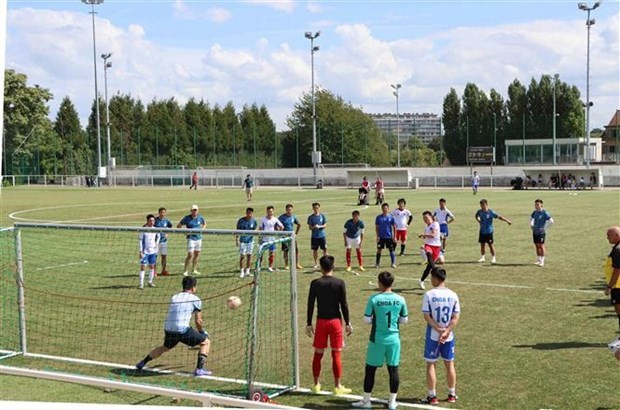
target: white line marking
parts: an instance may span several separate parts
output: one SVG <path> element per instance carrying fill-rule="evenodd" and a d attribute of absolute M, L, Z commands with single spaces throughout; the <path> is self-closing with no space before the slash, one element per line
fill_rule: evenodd
<path fill-rule="evenodd" d="M 48 266 L 35 269 L 38 271 L 40 270 L 55 269 L 70 266 L 79 265 L 88 263 L 88 261 L 87 260 L 83 260 L 85 261 L 71 263 L 53 266 Z"/>
<path fill-rule="evenodd" d="M 580 290 L 570 289 L 552 288 L 545 288 L 545 290 L 553 291 L 566 292 L 570 292 L 587 293 L 591 293 L 595 294 L 602 293 L 602 290 L 598 291 L 599 290 Z"/>

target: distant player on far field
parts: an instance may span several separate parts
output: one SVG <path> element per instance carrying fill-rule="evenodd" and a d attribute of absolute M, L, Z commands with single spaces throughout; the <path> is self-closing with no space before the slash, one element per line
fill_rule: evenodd
<path fill-rule="evenodd" d="M 396 242 L 401 241 L 399 257 L 404 255 L 407 239 L 407 229 L 413 219 L 411 212 L 405 208 L 406 204 L 406 200 L 402 198 L 398 200 L 398 207 L 392 211 L 392 215 L 394 218 L 396 226 L 395 237 Z"/>
<path fill-rule="evenodd" d="M 480 178 L 476 170 L 473 172 L 472 183 L 472 190 L 474 195 L 476 195 L 478 191 L 478 187 L 480 182 Z"/>
<path fill-rule="evenodd" d="M 351 404 L 355 408 L 371 408 L 371 394 L 374 386 L 376 369 L 386 363 L 389 376 L 389 385 L 390 393 L 388 403 L 388 409 L 392 410 L 397 408 L 396 398 L 399 387 L 399 365 L 401 348 L 399 326 L 408 322 L 408 312 L 406 302 L 403 297 L 392 292 L 394 277 L 390 272 L 385 271 L 378 274 L 378 285 L 380 293 L 371 296 L 368 300 L 364 314 L 364 322 L 372 325 L 367 350 L 364 383 L 364 394 L 362 400 Z"/>
<path fill-rule="evenodd" d="M 455 403 L 457 399 L 456 390 L 456 372 L 454 364 L 455 352 L 455 343 L 453 331 L 459 321 L 460 309 L 459 299 L 456 293 L 445 287 L 446 271 L 441 267 L 435 267 L 431 272 L 432 289 L 425 293 L 422 304 L 422 311 L 427 324 L 424 355 L 427 365 L 427 398 L 423 401 L 429 404 L 438 404 L 436 393 L 436 374 L 435 363 L 440 357 L 444 362 L 447 373 L 448 392 L 447 403 Z"/>
<path fill-rule="evenodd" d="M 155 274 L 156 259 L 158 251 L 158 245 L 160 238 L 160 233 L 156 232 L 141 232 L 139 235 L 139 255 L 140 261 L 139 284 L 139 289 L 144 289 L 145 268 L 148 264 L 149 268 L 149 275 L 148 284 L 150 288 L 155 286 L 153 282 Z M 146 216 L 146 223 L 143 227 L 154 228 L 155 216 L 151 214 Z"/>
<path fill-rule="evenodd" d="M 204 368 L 210 349 L 210 341 L 208 337 L 208 333 L 204 330 L 201 312 L 202 308 L 202 301 L 195 295 L 197 283 L 196 278 L 191 276 L 183 277 L 182 283 L 183 291 L 175 295 L 171 298 L 166 319 L 164 323 L 164 341 L 163 345 L 154 349 L 142 360 L 135 365 L 138 370 L 142 370 L 148 362 L 159 357 L 164 353 L 175 347 L 179 342 L 191 347 L 199 345 L 200 349 L 198 355 L 196 368 L 194 372 L 195 376 L 207 376 L 212 374 L 212 372 Z M 196 329 L 192 328 L 189 323 L 194 315 Z"/>
<path fill-rule="evenodd" d="M 249 174 L 248 173 L 243 183 L 243 188 L 245 189 L 247 202 L 252 201 L 253 197 L 253 193 L 254 181 L 253 177 Z"/>
<path fill-rule="evenodd" d="M 534 204 L 535 209 L 531 215 L 530 222 L 533 234 L 533 241 L 536 248 L 537 260 L 536 265 L 543 267 L 545 262 L 546 248 L 545 250 L 546 230 L 555 222 L 551 216 L 543 207 L 543 199 L 536 199 Z"/>

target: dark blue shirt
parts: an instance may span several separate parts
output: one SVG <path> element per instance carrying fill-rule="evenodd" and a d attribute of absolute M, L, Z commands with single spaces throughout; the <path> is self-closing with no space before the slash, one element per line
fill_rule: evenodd
<path fill-rule="evenodd" d="M 171 222 L 171 221 L 166 218 L 164 218 L 156 217 L 155 220 L 154 227 L 161 228 L 172 228 L 173 226 Z M 166 243 L 167 241 L 167 237 L 163 232 L 160 236 L 159 244 L 160 243 Z"/>
<path fill-rule="evenodd" d="M 486 210 L 488 211 L 484 211 L 480 208 L 475 215 L 477 219 L 480 219 L 480 234 L 493 234 L 493 219 L 500 217 L 491 209 Z"/>
<path fill-rule="evenodd" d="M 193 219 L 191 214 L 185 216 L 180 222 L 180 224 L 185 226 L 189 229 L 200 229 L 204 224 L 205 226 L 205 221 L 203 217 L 199 214 Z M 193 240 L 198 240 L 202 239 L 202 235 L 198 233 L 194 233 L 187 235 L 187 238 Z"/>
<path fill-rule="evenodd" d="M 361 235 L 361 231 L 365 229 L 365 226 L 363 221 L 362 220 L 358 220 L 356 224 L 353 220 L 354 219 L 349 219 L 349 220 L 345 222 L 344 227 L 346 231 L 345 233 L 348 238 L 357 238 Z"/>
<path fill-rule="evenodd" d="M 284 228 L 282 229 L 285 231 L 295 231 L 294 226 L 294 225 L 298 225 L 300 224 L 296 216 L 294 215 L 289 216 L 285 214 L 283 214 L 278 217 Z"/>
<path fill-rule="evenodd" d="M 311 226 L 316 225 L 325 225 L 327 221 L 326 217 L 322 214 L 316 215 L 313 213 L 308 216 L 307 224 Z M 321 228 L 311 230 L 312 234 L 311 235 L 312 238 L 327 238 L 323 227 Z"/>
<path fill-rule="evenodd" d="M 392 228 L 395 224 L 395 220 L 391 214 L 385 215 L 381 214 L 376 217 L 375 224 L 378 229 L 378 234 L 380 239 L 390 239 L 393 237 L 392 232 L 393 234 Z"/>
<path fill-rule="evenodd" d="M 545 232 L 545 228 L 546 222 L 552 217 L 544 208 L 539 211 L 535 211 L 531 214 L 531 218 L 533 221 L 533 232 L 537 234 L 541 234 Z"/>
<path fill-rule="evenodd" d="M 241 230 L 256 230 L 257 226 L 257 221 L 253 218 L 247 220 L 244 216 L 237 221 L 236 229 Z M 241 235 L 238 240 L 242 243 L 250 243 L 254 241 L 254 236 L 250 235 Z"/>

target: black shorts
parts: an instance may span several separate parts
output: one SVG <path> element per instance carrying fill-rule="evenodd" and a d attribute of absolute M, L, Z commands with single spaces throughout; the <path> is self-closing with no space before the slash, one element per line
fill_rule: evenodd
<path fill-rule="evenodd" d="M 203 334 L 199 332 L 193 328 L 189 328 L 186 332 L 182 333 L 171 332 L 165 331 L 164 347 L 171 349 L 176 346 L 180 342 L 191 347 L 198 345 L 203 342 L 208 338 L 208 334 Z"/>
<path fill-rule="evenodd" d="M 611 304 L 615 306 L 616 305 L 620 305 L 620 288 L 613 288 L 612 290 L 611 288 L 610 296 Z"/>
<path fill-rule="evenodd" d="M 480 233 L 478 242 L 482 244 L 487 243 L 487 244 L 492 245 L 493 243 L 493 233 L 487 234 Z"/>
<path fill-rule="evenodd" d="M 290 247 L 290 243 L 282 243 L 281 246 L 282 251 L 289 251 Z M 296 249 L 297 251 L 297 247 L 296 245 Z"/>
<path fill-rule="evenodd" d="M 545 243 L 546 233 L 536 234 L 535 232 L 533 235 L 533 243 L 536 244 L 543 244 Z"/>
<path fill-rule="evenodd" d="M 326 250 L 326 238 L 311 238 L 311 249 L 314 250 L 318 250 L 319 248 L 322 250 Z"/>
<path fill-rule="evenodd" d="M 378 242 L 377 243 L 377 249 L 382 249 L 386 248 L 391 251 L 393 251 L 394 250 L 396 246 L 396 242 L 391 238 L 380 238 Z"/>

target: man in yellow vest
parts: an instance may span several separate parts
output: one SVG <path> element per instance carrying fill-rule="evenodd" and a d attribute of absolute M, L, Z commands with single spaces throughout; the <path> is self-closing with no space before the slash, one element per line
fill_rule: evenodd
<path fill-rule="evenodd" d="M 618 317 L 619 325 L 619 331 L 620 329 L 620 246 L 620 226 L 612 226 L 607 231 L 607 238 L 609 243 L 613 245 L 612 249 L 607 258 L 605 265 L 605 276 L 606 280 L 605 295 L 610 296 L 612 304 Z M 611 343 L 610 346 L 614 351 L 616 358 L 620 361 L 620 335 L 617 340 Z"/>

